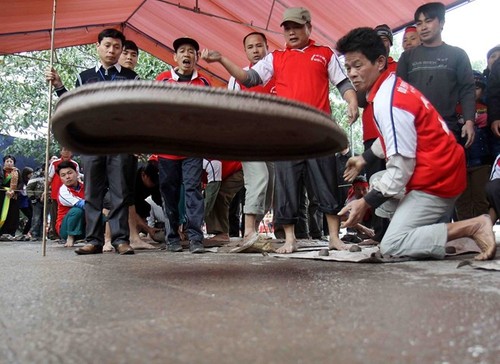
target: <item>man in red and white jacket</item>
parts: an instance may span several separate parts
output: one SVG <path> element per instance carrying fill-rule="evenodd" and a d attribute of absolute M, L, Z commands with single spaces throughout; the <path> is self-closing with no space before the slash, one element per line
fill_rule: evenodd
<path fill-rule="evenodd" d="M 62 146 L 60 154 L 60 157 L 56 159 L 49 165 L 47 182 L 50 187 L 50 197 L 53 202 L 50 207 L 51 222 L 50 223 L 50 235 L 54 237 L 53 233 L 57 231 L 56 226 L 56 222 L 57 216 L 59 189 L 63 184 L 57 172 L 58 165 L 64 161 L 70 161 L 74 164 L 76 168 L 77 174 L 79 174 L 80 170 L 78 163 L 72 159 L 72 152 L 68 149 Z"/>
<path fill-rule="evenodd" d="M 369 207 L 376 208 L 405 189 L 406 194 L 399 203 L 380 246 L 383 255 L 408 256 L 414 258 L 444 258 L 446 242 L 467 236 L 475 240 L 481 251 L 476 260 L 494 259 L 496 251 L 496 246 L 490 218 L 486 215 L 453 223 L 446 223 L 446 219 L 452 210 L 456 200 L 466 187 L 466 169 L 464 152 L 441 116 L 421 92 L 386 69 L 386 51 L 382 41 L 372 28 L 356 28 L 338 41 L 337 48 L 345 57 L 345 64 L 348 74 L 357 90 L 367 91 L 367 102 L 372 103 L 379 137 L 372 147 L 360 156 L 350 158 L 346 170 L 346 179 L 352 179 L 364 165 L 377 158 L 387 158 L 386 169 L 380 179 L 373 184 L 370 192 L 363 198 L 350 203 L 340 211 L 338 215 L 350 214 L 344 226 L 353 226 L 360 221 Z"/>
<path fill-rule="evenodd" d="M 183 250 L 180 242 L 179 225 L 180 227 L 179 201 L 181 197 L 181 189 L 184 185 L 186 213 L 187 222 L 185 228 L 185 232 L 190 242 L 190 253 L 204 253 L 202 224 L 204 215 L 204 203 L 201 190 L 202 158 L 198 158 L 161 154 L 159 154 L 159 163 L 160 191 L 165 204 L 164 208 L 165 214 L 169 221 L 170 227 L 167 239 L 167 250 L 171 252 L 179 252 Z M 195 69 L 199 55 L 199 45 L 196 40 L 186 37 L 176 39 L 172 44 L 175 51 L 174 59 L 179 65 L 172 70 L 164 72 L 157 76 L 158 81 L 182 83 L 187 85 L 210 86 L 209 80 Z"/>
<path fill-rule="evenodd" d="M 62 239 L 66 239 L 65 247 L 70 247 L 74 245 L 75 240 L 85 238 L 85 218 L 84 207 L 85 203 L 84 190 L 84 184 L 78 181 L 78 172 L 74 164 L 69 160 L 58 163 L 57 170 L 57 174 L 60 178 L 62 185 L 59 190 L 57 201 L 58 203 L 58 211 L 56 225 L 56 230 Z"/>
<path fill-rule="evenodd" d="M 362 120 L 363 142 L 364 150 L 368 150 L 378 137 L 378 131 L 374 120 L 373 109 L 373 103 L 366 103 L 366 94 L 360 92 L 358 95 L 358 104 L 363 107 Z M 393 58 L 389 56 L 391 47 L 393 44 L 393 35 L 389 26 L 385 24 L 381 24 L 374 28 L 378 35 L 383 41 L 387 54 L 387 69 L 392 72 L 396 72 L 397 68 L 397 63 Z M 389 220 L 373 214 L 373 225 L 375 233 L 373 240 L 377 242 L 380 242 L 389 224 Z M 380 159 L 376 162 L 366 166 L 366 177 L 369 183 L 371 177 L 378 172 L 385 169 L 385 160 Z"/>
<path fill-rule="evenodd" d="M 310 38 L 312 30 L 311 15 L 307 8 L 293 8 L 285 9 L 281 24 L 286 44 L 286 49 L 273 51 L 246 71 L 216 50 L 203 50 L 202 57 L 208 62 L 218 62 L 237 80 L 247 87 L 265 84 L 274 77 L 278 96 L 305 103 L 331 115 L 329 92 L 330 82 L 335 85 L 346 102 L 349 122 L 353 122 L 358 116 L 358 105 L 355 91 L 349 79 L 343 70 L 335 53 L 330 47 L 318 44 Z M 343 243 L 339 236 L 340 219 L 337 214 L 340 210 L 340 205 L 336 199 L 337 194 L 336 163 L 334 154 L 324 157 L 290 161 L 280 161 L 275 163 L 275 204 L 274 215 L 276 223 L 283 226 L 285 234 L 285 244 L 277 249 L 278 253 L 291 253 L 297 250 L 297 241 L 293 226 L 298 223 L 299 200 L 302 176 L 307 174 L 311 181 L 314 193 L 319 202 L 319 210 L 324 213 L 328 224 L 330 249 L 346 250 L 350 247 Z"/>

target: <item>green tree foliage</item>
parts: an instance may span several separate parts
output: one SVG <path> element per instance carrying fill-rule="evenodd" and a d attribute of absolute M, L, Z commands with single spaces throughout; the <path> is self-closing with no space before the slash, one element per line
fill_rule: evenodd
<path fill-rule="evenodd" d="M 13 145 L 4 152 L 16 155 L 22 155 L 35 158 L 40 163 L 45 160 L 48 111 L 48 99 L 49 87 L 44 78 L 44 70 L 49 65 L 50 51 L 39 51 L 10 55 L 0 56 L 0 77 L 2 84 L 0 102 L 0 134 L 19 136 Z M 77 73 L 96 64 L 96 46 L 92 44 L 81 46 L 62 48 L 55 51 L 54 58 L 54 67 L 60 75 L 64 85 L 70 90 L 74 87 Z M 142 79 L 154 79 L 157 75 L 171 66 L 145 52 L 140 52 L 139 64 L 136 70 Z M 51 142 L 50 154 L 58 154 L 59 144 L 51 137 Z M 57 101 L 57 97 L 54 93 L 52 107 Z"/>
<path fill-rule="evenodd" d="M 472 69 L 480 72 L 484 72 L 483 71 L 486 67 L 486 61 L 482 60 L 477 60 L 475 61 L 471 61 Z"/>
<path fill-rule="evenodd" d="M 362 132 L 362 128 L 361 115 L 362 109 L 360 109 L 360 115 L 358 119 L 350 126 L 348 121 L 347 110 L 347 104 L 342 98 L 339 92 L 335 87 L 330 87 L 330 102 L 332 110 L 332 116 L 338 124 L 345 132 L 350 144 L 352 144 L 352 148 L 355 153 L 361 154 L 363 151 Z"/>
<path fill-rule="evenodd" d="M 140 52 L 139 58 L 139 62 L 135 70 L 142 80 L 154 80 L 158 74 L 164 71 L 171 69 L 171 66 L 159 59 L 145 52 Z"/>
<path fill-rule="evenodd" d="M 30 58 L 23 57 L 3 56 L 0 62 L 0 77 L 3 81 L 0 102 L 0 118 L 2 122 L 0 125 L 0 132 L 7 134 L 12 131 L 22 135 L 29 135 L 43 128 L 46 121 L 43 116 L 47 107 L 44 103 L 43 93 L 47 88 L 38 68 L 37 61 Z"/>

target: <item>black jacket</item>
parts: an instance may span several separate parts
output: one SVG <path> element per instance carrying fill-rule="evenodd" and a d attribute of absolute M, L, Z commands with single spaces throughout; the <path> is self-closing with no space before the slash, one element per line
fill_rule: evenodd
<path fill-rule="evenodd" d="M 500 120 L 500 60 L 494 61 L 494 63 L 489 74 L 487 85 L 487 101 L 488 123 L 490 126 L 492 122 L 496 120 Z"/>

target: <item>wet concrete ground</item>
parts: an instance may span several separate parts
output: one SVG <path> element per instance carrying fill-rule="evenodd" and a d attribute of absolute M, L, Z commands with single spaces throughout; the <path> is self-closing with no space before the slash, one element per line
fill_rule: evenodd
<path fill-rule="evenodd" d="M 49 243 L 46 257 L 41 256 L 41 242 L 0 242 L 0 363 L 498 363 L 500 356 L 500 272 L 477 270 L 467 266 L 457 269 L 457 263 L 473 255 L 456 257 L 449 260 L 375 264 L 361 264 L 284 259 L 254 254 L 215 254 L 193 255 L 187 252 L 145 251 L 132 256 L 122 256 L 112 253 L 94 256 L 77 256 L 72 249 Z"/>

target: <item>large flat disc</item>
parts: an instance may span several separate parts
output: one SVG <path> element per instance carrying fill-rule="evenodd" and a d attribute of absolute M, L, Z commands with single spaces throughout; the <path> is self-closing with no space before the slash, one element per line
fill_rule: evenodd
<path fill-rule="evenodd" d="M 143 153 L 163 153 L 210 158 L 240 160 L 287 160 L 309 158 L 332 154 L 345 148 L 348 142 L 345 133 L 332 119 L 322 112 L 307 105 L 268 95 L 246 92 L 237 92 L 214 88 L 189 86 L 153 81 L 122 81 L 116 82 L 101 82 L 76 88 L 62 96 L 57 105 L 51 120 L 53 133 L 59 142 L 73 151 L 86 154 Z"/>

